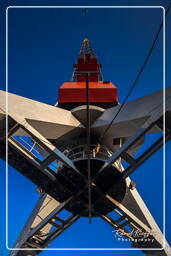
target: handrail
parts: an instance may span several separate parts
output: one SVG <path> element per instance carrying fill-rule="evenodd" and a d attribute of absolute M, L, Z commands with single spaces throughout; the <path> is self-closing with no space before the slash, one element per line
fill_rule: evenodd
<path fill-rule="evenodd" d="M 65 152 L 63 153 L 65 154 L 69 157 L 68 158 L 72 159 L 81 158 L 86 158 L 87 156 L 87 146 L 85 143 L 84 145 L 80 145 L 72 148 L 73 149 L 69 149 Z M 99 159 L 100 158 L 106 159 L 110 157 L 108 149 L 103 146 L 100 145 L 97 152 L 97 145 L 93 144 L 90 145 L 91 157 L 95 158 L 98 154 Z"/>

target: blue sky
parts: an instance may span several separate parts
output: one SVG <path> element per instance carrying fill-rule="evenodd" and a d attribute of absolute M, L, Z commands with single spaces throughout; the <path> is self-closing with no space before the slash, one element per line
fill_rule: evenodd
<path fill-rule="evenodd" d="M 162 19 L 162 9 L 137 9 L 89 8 L 87 14 L 83 15 L 83 9 L 70 8 L 36 9 L 15 9 L 11 8 L 8 13 L 9 21 L 9 91 L 16 94 L 53 105 L 57 100 L 58 87 L 65 81 L 70 81 L 73 69 L 73 65 L 76 61 L 82 41 L 85 37 L 89 38 L 92 46 L 98 57 L 99 61 L 102 65 L 102 71 L 105 80 L 110 80 L 118 87 L 119 101 L 123 101 L 138 71 L 142 64 L 151 45 Z M 111 227 L 98 218 L 93 219 L 93 223 L 89 225 L 87 219 L 82 218 L 60 236 L 52 243 L 50 247 L 108 247 L 112 248 L 119 247 L 130 247 L 126 243 L 118 245 L 118 241 L 114 238 Z M 36 186 L 9 166 L 9 246 L 12 246 L 36 201 L 38 196 L 35 190 Z M 162 229 L 162 150 L 160 150 L 133 174 L 132 178 L 137 182 L 137 188 L 158 224 Z M 138 83 L 129 100 L 137 98 L 162 89 L 162 81 L 163 77 L 162 66 L 163 43 L 161 33 L 150 59 Z M 5 248 L 5 165 L 1 160 L 1 204 L 2 212 L 1 216 L 2 256 L 6 256 L 8 252 Z M 49 252 L 55 255 L 94 255 L 130 255 L 129 251 L 92 251 L 70 252 Z M 171 24 L 171 15 L 169 14 L 166 25 L 166 86 L 171 86 L 171 78 L 167 72 L 171 66 L 171 54 L 168 45 L 170 38 L 169 31 Z M 79 4 L 84 5 L 84 1 L 36 1 L 24 1 L 25 5 L 75 5 Z M 1 11 L 1 34 L 5 36 L 4 15 L 5 7 L 11 5 L 23 5 L 23 1 L 2 2 Z M 85 1 L 87 5 L 128 5 L 130 1 Z M 171 230 L 169 219 L 171 208 L 167 203 L 166 208 L 166 239 L 171 242 Z M 167 6 L 169 1 L 148 1 L 131 1 L 133 5 L 159 5 Z M 2 57 L 1 66 L 3 73 L 2 89 L 5 89 L 5 58 L 4 41 L 1 41 L 1 53 Z M 166 145 L 166 185 L 171 177 L 169 173 L 169 153 L 171 149 L 171 141 Z M 166 187 L 166 203 L 170 198 L 169 186 Z M 133 256 L 143 255 L 140 251 L 131 252 Z M 46 251 L 41 254 L 45 256 L 50 254 Z"/>

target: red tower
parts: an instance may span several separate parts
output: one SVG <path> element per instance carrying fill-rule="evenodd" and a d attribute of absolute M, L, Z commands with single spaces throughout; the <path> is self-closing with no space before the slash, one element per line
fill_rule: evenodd
<path fill-rule="evenodd" d="M 70 109 L 86 103 L 86 74 L 88 75 L 89 87 L 89 98 L 91 105 L 99 106 L 104 108 L 108 108 L 118 104 L 117 91 L 116 86 L 109 81 L 102 81 L 101 66 L 98 62 L 97 57 L 94 53 L 91 47 L 88 39 L 84 39 L 83 43 L 81 47 L 78 59 L 77 64 L 74 64 L 74 70 L 72 78 L 72 81 L 68 82 L 64 82 L 59 89 L 58 106 L 63 108 Z"/>

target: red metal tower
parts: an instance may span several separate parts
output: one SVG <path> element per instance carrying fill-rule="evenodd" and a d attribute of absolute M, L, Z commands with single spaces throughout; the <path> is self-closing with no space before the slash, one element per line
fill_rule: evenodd
<path fill-rule="evenodd" d="M 89 100 L 92 105 L 95 105 L 100 107 L 107 108 L 117 105 L 118 101 L 117 93 L 117 89 L 115 85 L 114 85 L 109 81 L 102 81 L 101 65 L 98 62 L 97 57 L 94 52 L 92 48 L 88 39 L 84 39 L 83 44 L 82 44 L 78 58 L 77 64 L 74 64 L 74 70 L 72 78 L 72 81 L 68 82 L 64 82 L 62 86 L 59 89 L 58 106 L 67 109 L 71 109 L 77 106 L 82 105 L 86 103 L 86 83 L 85 85 L 86 78 L 85 73 L 88 74 L 89 88 Z"/>

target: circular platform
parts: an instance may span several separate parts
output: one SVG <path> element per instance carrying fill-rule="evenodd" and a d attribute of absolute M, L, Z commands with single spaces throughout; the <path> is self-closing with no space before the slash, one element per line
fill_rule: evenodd
<path fill-rule="evenodd" d="M 106 214 L 113 210 L 116 206 L 103 196 L 110 190 L 109 194 L 116 200 L 121 203 L 126 193 L 126 185 L 125 180 L 120 180 L 120 172 L 113 165 L 99 175 L 93 182 L 97 185 L 91 187 L 92 217 L 98 216 L 102 214 Z M 70 168 L 65 167 L 57 174 L 58 178 L 63 178 L 63 182 L 68 189 L 75 195 L 78 191 L 82 191 L 79 196 L 75 196 L 75 198 L 67 205 L 66 209 L 74 214 L 79 212 L 81 216 L 88 217 L 88 182 L 81 177 L 77 172 Z M 105 161 L 97 158 L 91 158 L 91 178 L 93 178 Z M 86 178 L 88 177 L 87 168 L 87 159 L 78 159 L 74 161 L 76 166 L 82 175 L 83 174 Z M 60 189 L 58 196 L 60 197 L 62 192 Z"/>

